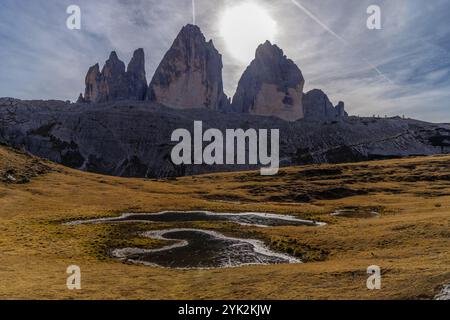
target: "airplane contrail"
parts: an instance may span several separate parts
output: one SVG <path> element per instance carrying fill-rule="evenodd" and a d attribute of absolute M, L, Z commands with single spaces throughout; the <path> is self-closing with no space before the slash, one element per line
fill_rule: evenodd
<path fill-rule="evenodd" d="M 196 5 L 195 0 L 192 0 L 192 11 L 193 25 L 196 25 Z"/>
<path fill-rule="evenodd" d="M 335 32 L 329 27 L 325 24 L 316 16 L 310 11 L 302 5 L 296 0 L 290 0 L 293 4 L 301 10 L 308 16 L 318 24 L 326 31 L 332 35 L 342 43 L 347 46 L 350 46 L 349 42 Z M 364 58 L 363 61 L 369 65 L 373 70 L 387 81 L 392 84 L 394 84 L 394 82 L 390 79 L 377 67 Z"/>
<path fill-rule="evenodd" d="M 306 8 L 297 1 L 295 0 L 291 0 L 292 3 L 300 9 L 307 15 L 323 28 L 325 30 L 331 34 L 340 41 L 345 44 L 348 45 L 348 43 L 347 41 L 332 30 L 326 25 L 318 18 Z"/>

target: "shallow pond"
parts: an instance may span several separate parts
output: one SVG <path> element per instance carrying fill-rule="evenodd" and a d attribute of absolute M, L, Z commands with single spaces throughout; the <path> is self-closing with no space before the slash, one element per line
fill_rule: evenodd
<path fill-rule="evenodd" d="M 104 223 L 129 222 L 185 222 L 218 221 L 229 221 L 244 225 L 264 227 L 287 226 L 322 226 L 324 223 L 308 220 L 302 220 L 291 216 L 265 213 L 256 213 L 252 212 L 246 213 L 215 213 L 204 211 L 165 211 L 165 212 L 149 214 L 136 214 L 128 213 L 118 217 L 76 221 L 68 224 L 74 225 L 79 224 Z"/>
<path fill-rule="evenodd" d="M 243 239 L 227 237 L 217 232 L 204 230 L 190 229 L 172 229 L 168 230 L 152 231 L 141 234 L 144 236 L 153 239 L 166 240 L 172 240 L 176 242 L 169 246 L 154 250 L 133 248 L 117 249 L 113 251 L 113 257 L 131 262 L 153 266 L 158 266 L 166 268 L 199 269 L 236 267 L 245 265 L 264 264 L 301 263 L 301 261 L 287 255 L 274 252 L 267 248 L 261 241 L 249 239 Z"/>
<path fill-rule="evenodd" d="M 340 209 L 342 210 L 337 210 L 332 213 L 331 215 L 336 217 L 353 218 L 358 218 L 362 219 L 373 218 L 379 217 L 379 213 L 375 211 L 370 210 L 354 209 Z"/>
<path fill-rule="evenodd" d="M 440 293 L 435 297 L 435 300 L 448 301 L 450 301 L 450 283 L 449 285 L 445 285 L 442 289 Z"/>
<path fill-rule="evenodd" d="M 250 239 L 231 238 L 214 231 L 195 229 L 171 229 L 167 230 L 149 231 L 141 234 L 141 236 L 160 240 L 171 241 L 170 245 L 157 249 L 149 249 L 129 248 L 112 250 L 112 257 L 134 263 L 167 268 L 188 269 L 199 269 L 236 267 L 246 265 L 265 264 L 301 263 L 301 261 L 285 254 L 275 252 L 266 247 L 262 241 Z M 320 222 L 298 219 L 291 216 L 275 214 L 250 212 L 242 213 L 217 213 L 202 211 L 184 211 L 180 212 L 172 211 L 150 214 L 136 214 L 130 213 L 124 214 L 119 217 L 75 221 L 67 224 L 71 225 L 109 223 L 121 223 L 140 222 L 149 223 L 164 222 L 168 223 L 214 221 L 220 222 L 228 221 L 243 225 L 262 227 L 293 226 L 307 226 L 314 227 L 326 225 Z"/>

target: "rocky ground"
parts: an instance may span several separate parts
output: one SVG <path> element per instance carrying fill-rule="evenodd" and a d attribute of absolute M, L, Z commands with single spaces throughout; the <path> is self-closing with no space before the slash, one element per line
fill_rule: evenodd
<path fill-rule="evenodd" d="M 30 182 L 34 178 L 50 172 L 53 170 L 51 164 L 47 161 L 29 155 L 24 152 L 21 152 L 5 146 L 0 146 L 0 182 L 11 184 L 25 184 Z"/>
<path fill-rule="evenodd" d="M 391 118 L 386 119 L 349 117 L 334 121 L 320 121 L 302 120 L 295 122 L 287 122 L 277 118 L 238 114 L 227 114 L 202 109 L 186 110 L 174 110 L 149 102 L 121 102 L 101 104 L 73 104 L 57 101 L 26 101 L 4 98 L 0 100 L 0 142 L 25 150 L 33 154 L 73 168 L 104 174 L 129 177 L 171 177 L 218 171 L 236 171 L 258 168 L 246 166 L 173 166 L 170 156 L 174 143 L 169 142 L 174 129 L 185 128 L 192 131 L 194 121 L 203 121 L 204 129 L 213 128 L 224 129 L 251 128 L 280 129 L 281 166 L 287 166 L 312 163 L 338 163 L 410 156 L 440 154 L 447 151 L 450 144 L 450 124 L 433 124 L 409 119 Z"/>

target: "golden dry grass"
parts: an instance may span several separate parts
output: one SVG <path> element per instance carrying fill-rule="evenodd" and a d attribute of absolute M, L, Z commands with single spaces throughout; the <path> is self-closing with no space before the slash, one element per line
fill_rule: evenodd
<path fill-rule="evenodd" d="M 407 299 L 432 298 L 443 284 L 450 282 L 450 156 L 443 156 L 340 165 L 311 166 L 285 169 L 276 177 L 262 177 L 253 172 L 218 174 L 183 178 L 172 181 L 150 181 L 109 177 L 75 171 L 33 158 L 0 146 L 0 178 L 8 171 L 20 177 L 32 171 L 31 182 L 22 184 L 0 183 L 0 298 L 51 299 Z M 258 211 L 290 214 L 304 218 L 321 220 L 329 224 L 323 228 L 287 227 L 265 228 L 239 227 L 225 223 L 217 224 L 197 223 L 195 227 L 214 228 L 225 233 L 258 237 L 277 249 L 304 255 L 308 263 L 293 265 L 252 266 L 230 269 L 182 271 L 131 265 L 110 259 L 106 253 L 110 246 L 134 245 L 152 247 L 162 244 L 135 236 L 122 226 L 104 225 L 67 226 L 60 223 L 68 220 L 116 215 L 122 212 L 157 212 L 163 210 L 201 210 L 217 211 Z M 330 213 L 337 209 L 348 207 L 379 211 L 381 216 L 373 219 L 332 217 Z M 74 263 L 82 268 L 82 291 L 69 291 L 66 287 L 66 268 Z M 370 291 L 366 288 L 366 268 L 371 265 L 379 265 L 383 271 L 382 290 Z M 128 227 L 132 230 L 167 227 L 167 223 L 150 226 L 136 225 Z M 36 168 L 49 168 L 43 171 Z"/>

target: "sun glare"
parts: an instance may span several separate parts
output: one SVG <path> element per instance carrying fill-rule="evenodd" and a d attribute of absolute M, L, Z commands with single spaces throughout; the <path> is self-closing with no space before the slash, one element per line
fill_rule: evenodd
<path fill-rule="evenodd" d="M 274 42 L 277 30 L 277 23 L 262 6 L 251 2 L 246 3 L 227 8 L 220 22 L 221 35 L 225 41 L 227 49 L 233 57 L 243 63 L 248 63 L 254 58 L 256 49 L 258 45 L 263 43 L 267 40 Z"/>

